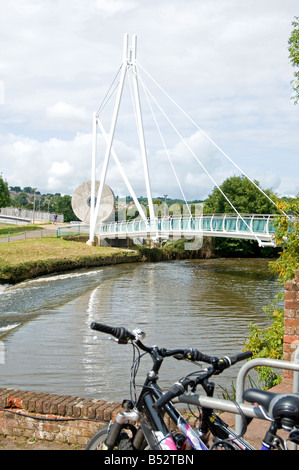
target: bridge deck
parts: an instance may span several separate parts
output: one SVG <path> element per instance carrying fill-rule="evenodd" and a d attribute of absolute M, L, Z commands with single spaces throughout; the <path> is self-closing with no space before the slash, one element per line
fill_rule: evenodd
<path fill-rule="evenodd" d="M 274 215 L 253 214 L 251 215 L 238 216 L 232 215 L 204 215 L 197 217 L 185 217 L 163 218 L 151 220 L 134 219 L 130 221 L 104 223 L 98 226 L 97 235 L 104 238 L 122 238 L 129 237 L 133 238 L 138 237 L 142 238 L 147 237 L 162 239 L 167 239 L 171 237 L 180 238 L 186 237 L 205 236 L 237 238 L 255 240 L 263 244 L 273 242 L 275 229 L 274 224 Z M 68 233 L 76 233 L 88 232 L 88 226 L 74 225 L 71 227 L 60 229 L 59 237 Z"/>

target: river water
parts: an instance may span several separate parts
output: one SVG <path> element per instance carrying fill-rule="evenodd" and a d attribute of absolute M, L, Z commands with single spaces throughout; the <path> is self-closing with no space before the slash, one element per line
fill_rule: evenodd
<path fill-rule="evenodd" d="M 234 354 L 241 351 L 245 339 L 248 335 L 248 326 L 250 322 L 266 327 L 269 320 L 263 309 L 279 290 L 275 277 L 269 273 L 267 260 L 219 259 L 214 260 L 190 260 L 153 263 L 134 263 L 73 272 L 44 277 L 22 283 L 15 286 L 0 286 L 0 383 L 0 387 L 114 400 L 129 398 L 129 382 L 132 359 L 132 346 L 118 344 L 108 339 L 107 335 L 96 333 L 89 328 L 91 322 L 96 321 L 115 326 L 126 326 L 129 330 L 139 326 L 146 334 L 145 344 L 171 348 L 194 347 L 209 355 Z M 160 374 L 160 384 L 167 388 L 187 373 L 196 370 L 195 366 L 169 358 L 163 364 Z M 236 365 L 214 380 L 220 387 L 229 388 L 235 380 L 240 366 Z M 146 357 L 141 364 L 136 384 L 141 384 L 150 363 Z"/>

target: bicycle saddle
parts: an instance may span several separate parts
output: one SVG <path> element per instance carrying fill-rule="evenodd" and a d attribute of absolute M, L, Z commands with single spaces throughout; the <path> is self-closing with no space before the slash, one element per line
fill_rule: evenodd
<path fill-rule="evenodd" d="M 299 427 L 299 393 L 280 394 L 253 388 L 246 390 L 243 394 L 243 399 L 251 403 L 257 403 L 263 407 L 267 412 L 270 418 L 276 420 L 280 421 L 283 428 L 290 430 L 294 427 Z"/>

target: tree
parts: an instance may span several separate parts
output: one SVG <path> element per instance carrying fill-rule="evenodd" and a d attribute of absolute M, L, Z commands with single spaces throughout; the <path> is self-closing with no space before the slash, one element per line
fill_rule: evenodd
<path fill-rule="evenodd" d="M 19 192 L 23 191 L 22 190 L 20 186 L 13 186 L 15 187 L 11 186 L 8 188 L 12 191 Z"/>
<path fill-rule="evenodd" d="M 293 66 L 299 68 L 299 17 L 295 17 L 295 20 L 291 23 L 294 28 L 292 32 L 288 42 L 289 46 L 288 51 L 289 49 L 289 57 Z M 292 98 L 295 104 L 297 104 L 299 100 L 299 71 L 295 71 L 294 74 L 295 79 L 291 83 L 292 87 L 295 92 L 295 94 Z"/>
<path fill-rule="evenodd" d="M 215 188 L 205 201 L 203 209 L 204 214 L 221 214 L 234 213 L 234 208 L 241 214 L 270 214 L 277 211 L 274 203 L 267 198 L 272 196 L 271 190 L 263 190 L 263 192 L 259 190 L 259 184 L 256 180 L 254 184 L 244 176 L 239 177 L 236 176 L 226 179 L 219 189 Z M 246 240 L 220 237 L 212 239 L 213 249 L 218 256 L 244 256 L 248 257 L 257 256 L 269 256 L 273 255 L 273 248 L 260 248 L 255 240 Z M 263 193 L 267 194 L 266 197 Z"/>
<path fill-rule="evenodd" d="M 10 205 L 10 195 L 7 183 L 3 180 L 2 175 L 0 175 L 0 207 L 6 207 Z"/>
<path fill-rule="evenodd" d="M 24 187 L 23 190 L 23 192 L 30 194 L 33 194 L 35 192 L 34 189 L 35 188 L 29 187 Z"/>
<path fill-rule="evenodd" d="M 74 213 L 71 204 L 71 196 L 67 195 L 63 196 L 58 196 L 55 203 L 55 210 L 56 212 L 64 215 L 64 221 L 67 222 L 78 220 L 78 219 Z"/>
<path fill-rule="evenodd" d="M 28 203 L 27 194 L 24 192 L 20 192 L 22 193 L 18 193 L 16 197 L 12 199 L 12 205 L 15 207 L 25 207 Z"/>
<path fill-rule="evenodd" d="M 220 187 L 221 191 L 216 187 L 208 197 L 204 204 L 204 213 L 219 213 L 223 214 L 228 213 L 234 213 L 234 208 L 241 214 L 271 214 L 277 212 L 275 205 L 258 188 L 260 187 L 259 182 L 254 181 L 255 185 L 247 178 L 244 176 L 234 176 L 225 180 L 223 184 Z M 262 190 L 269 198 L 273 197 L 271 190 Z"/>

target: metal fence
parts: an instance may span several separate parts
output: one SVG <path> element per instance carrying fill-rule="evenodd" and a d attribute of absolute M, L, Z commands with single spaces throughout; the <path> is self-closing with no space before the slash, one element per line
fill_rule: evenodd
<path fill-rule="evenodd" d="M 7 223 L 23 224 L 28 223 L 33 223 L 37 221 L 53 222 L 54 214 L 49 212 L 36 211 L 9 207 L 7 208 L 0 208 L 0 222 Z M 57 214 L 58 216 L 57 222 L 62 223 L 64 222 L 64 214 Z M 2 221 L 6 220 L 6 222 Z"/>

